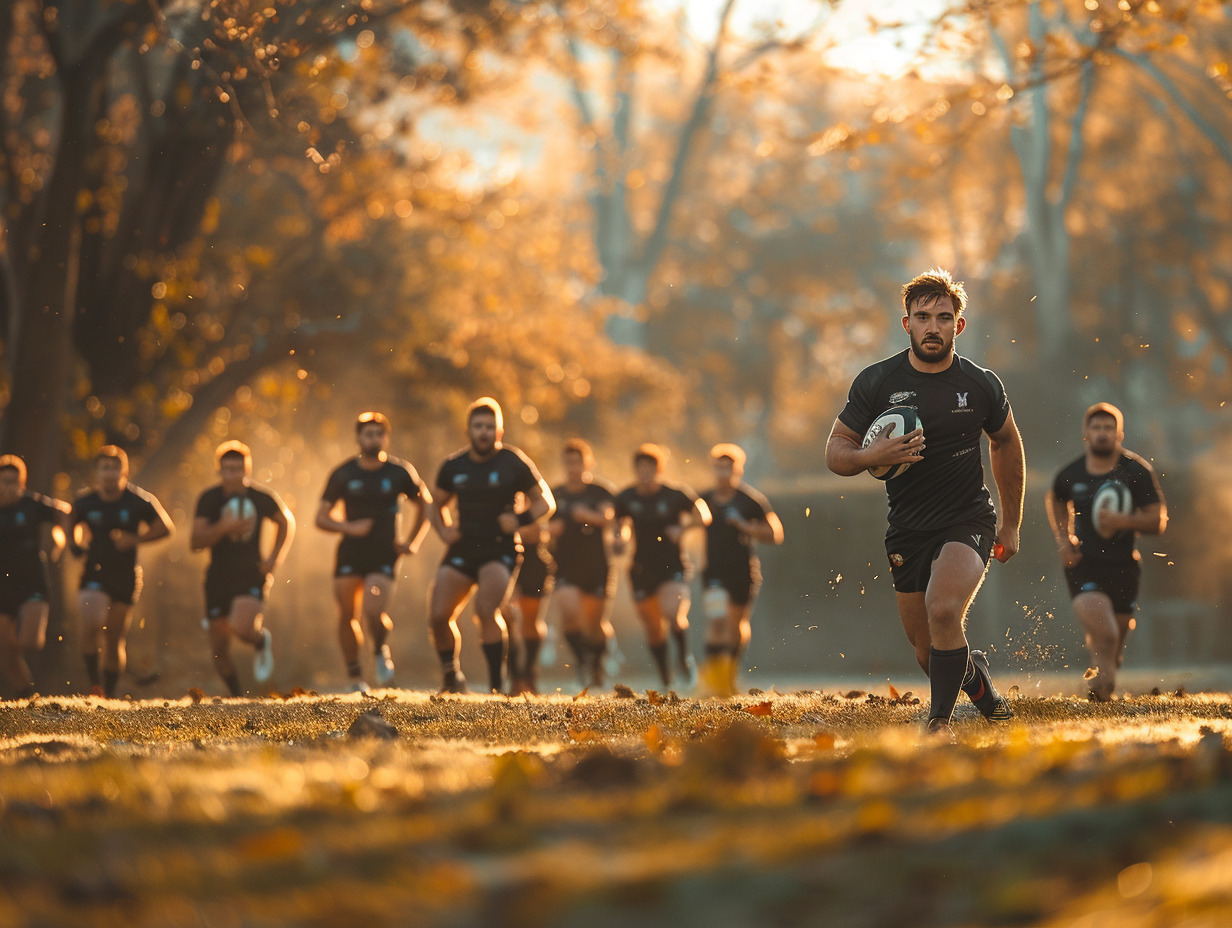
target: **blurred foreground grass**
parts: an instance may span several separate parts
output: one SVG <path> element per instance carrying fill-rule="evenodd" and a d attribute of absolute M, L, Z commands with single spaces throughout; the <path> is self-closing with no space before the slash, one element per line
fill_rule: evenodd
<path fill-rule="evenodd" d="M 868 925 L 1227 926 L 1232 921 L 1232 705 L 1226 695 L 1136 697 L 1101 706 L 1066 697 L 1015 699 L 1016 722 L 993 728 L 964 707 L 957 722 L 958 746 L 923 742 L 915 698 L 808 692 L 700 701 L 656 694 L 570 698 L 447 697 L 391 690 L 368 697 L 301 695 L 260 700 L 105 701 L 63 697 L 0 704 L 0 926 L 539 925 Z M 392 727 L 383 738 L 351 730 L 364 714 Z"/>

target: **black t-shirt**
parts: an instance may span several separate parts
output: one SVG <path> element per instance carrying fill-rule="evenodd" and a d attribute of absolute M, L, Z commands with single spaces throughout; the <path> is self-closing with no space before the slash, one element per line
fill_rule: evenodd
<path fill-rule="evenodd" d="M 1161 497 L 1149 464 L 1137 454 L 1123 450 L 1114 467 L 1107 473 L 1096 475 L 1087 471 L 1085 455 L 1070 463 L 1058 472 L 1053 485 L 1053 494 L 1063 502 L 1072 502 L 1074 511 L 1073 530 L 1078 539 L 1084 564 L 1123 563 L 1134 558 L 1136 532 L 1120 530 L 1110 538 L 1104 538 L 1096 531 L 1092 519 L 1092 502 L 1097 491 L 1107 481 L 1118 480 L 1129 489 L 1135 510 L 1159 501 Z"/>
<path fill-rule="evenodd" d="M 636 548 L 634 556 L 635 562 L 643 564 L 672 563 L 679 559 L 679 544 L 670 540 L 666 532 L 668 527 L 681 525 L 681 516 L 694 510 L 697 497 L 693 490 L 685 486 L 676 487 L 663 484 L 654 494 L 641 495 L 636 485 L 630 486 L 616 496 L 616 512 L 617 518 L 631 518 Z"/>
<path fill-rule="evenodd" d="M 717 491 L 713 489 L 702 494 L 701 498 L 710 509 L 712 521 L 706 529 L 707 547 L 707 564 L 709 569 L 740 568 L 746 567 L 755 557 L 753 541 L 727 520 L 731 518 L 769 524 L 768 516 L 773 510 L 767 498 L 758 491 L 747 484 L 741 484 L 735 491 L 733 497 L 724 503 L 717 500 Z"/>
<path fill-rule="evenodd" d="M 142 525 L 160 524 L 162 520 L 152 495 L 129 483 L 115 501 L 104 501 L 97 491 L 79 497 L 74 504 L 71 519 L 72 527 L 85 523 L 89 528 L 90 538 L 86 554 L 85 577 L 96 573 L 123 574 L 135 570 L 138 549 L 123 551 L 117 549 L 110 533 L 116 529 L 137 534 Z"/>
<path fill-rule="evenodd" d="M 225 536 L 211 547 L 210 573 L 236 574 L 254 571 L 261 559 L 260 545 L 263 522 L 267 519 L 272 519 L 282 512 L 282 502 L 273 490 L 249 484 L 239 496 L 250 501 L 255 519 L 253 530 L 239 537 Z M 226 496 L 220 484 L 203 491 L 198 500 L 195 514 L 196 518 L 204 518 L 212 524 L 219 522 L 225 505 L 234 497 Z"/>
<path fill-rule="evenodd" d="M 476 461 L 470 457 L 469 448 L 462 449 L 449 456 L 440 466 L 435 485 L 445 493 L 456 497 L 460 531 L 463 540 L 473 543 L 508 540 L 512 537 L 501 530 L 498 519 L 501 513 L 513 511 L 517 495 L 529 491 L 540 483 L 541 477 L 534 464 L 518 449 L 504 444 L 488 460 Z"/>
<path fill-rule="evenodd" d="M 940 373 L 923 373 L 910 366 L 909 349 L 864 369 L 852 382 L 847 405 L 839 415 L 840 421 L 863 437 L 875 418 L 891 406 L 900 405 L 915 407 L 923 428 L 926 445 L 923 458 L 900 475 L 887 481 L 890 526 L 913 531 L 934 531 L 964 522 L 995 518 L 995 509 L 984 481 L 980 449 L 981 432 L 994 433 L 1005 424 L 1011 409 L 1002 383 L 995 374 L 956 354 L 950 368 Z"/>
<path fill-rule="evenodd" d="M 611 487 L 597 482 L 587 482 L 581 490 L 575 493 L 569 490 L 566 483 L 552 489 L 556 504 L 556 512 L 554 519 L 561 521 L 564 527 L 555 544 L 557 560 L 576 561 L 597 557 L 601 561 L 605 556 L 603 529 L 599 524 L 583 524 L 573 519 L 572 510 L 578 507 L 600 511 L 608 507 L 614 507 L 615 496 Z"/>
<path fill-rule="evenodd" d="M 28 574 L 38 575 L 42 568 L 42 561 L 40 555 L 41 528 L 43 524 L 56 522 L 60 515 L 70 511 L 70 507 L 65 503 L 28 491 L 12 505 L 0 508 L 0 579 L 18 578 Z"/>
<path fill-rule="evenodd" d="M 332 505 L 341 499 L 344 505 L 345 521 L 353 521 L 369 518 L 373 520 L 372 528 L 362 541 L 392 545 L 396 544 L 397 521 L 401 498 L 422 499 L 423 482 L 413 467 L 403 460 L 390 456 L 378 468 L 369 470 L 361 466 L 358 458 L 354 458 L 337 467 L 330 475 L 322 495 L 322 500 Z"/>

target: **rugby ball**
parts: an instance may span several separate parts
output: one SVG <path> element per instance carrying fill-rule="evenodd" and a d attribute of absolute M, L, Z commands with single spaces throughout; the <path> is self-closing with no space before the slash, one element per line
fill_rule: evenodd
<path fill-rule="evenodd" d="M 229 498 L 223 505 L 223 514 L 230 517 L 250 520 L 249 529 L 230 533 L 229 538 L 233 541 L 247 541 L 252 538 L 256 525 L 256 509 L 251 500 L 245 495 L 238 495 Z"/>
<path fill-rule="evenodd" d="M 1109 511 L 1121 514 L 1127 514 L 1133 511 L 1133 499 L 1128 487 L 1118 479 L 1111 479 L 1104 482 L 1096 491 L 1092 499 L 1091 520 L 1096 531 L 1102 538 L 1112 538 L 1116 531 L 1101 527 L 1102 515 Z"/>
<path fill-rule="evenodd" d="M 861 448 L 867 448 L 872 441 L 892 424 L 894 425 L 893 436 L 899 437 L 922 427 L 915 407 L 905 406 L 893 406 L 877 416 L 865 434 Z M 868 472 L 880 480 L 890 480 L 906 471 L 913 461 L 898 464 L 867 468 Z"/>

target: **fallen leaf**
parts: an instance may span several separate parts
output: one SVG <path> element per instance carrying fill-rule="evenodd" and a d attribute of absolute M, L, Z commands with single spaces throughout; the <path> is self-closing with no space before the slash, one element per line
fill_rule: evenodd
<path fill-rule="evenodd" d="M 744 708 L 744 711 L 755 716 L 763 717 L 772 715 L 773 710 L 772 701 L 764 701 Z"/>

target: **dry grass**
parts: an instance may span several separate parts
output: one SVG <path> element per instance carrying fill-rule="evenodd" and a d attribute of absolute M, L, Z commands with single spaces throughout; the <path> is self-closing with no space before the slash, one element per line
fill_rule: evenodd
<path fill-rule="evenodd" d="M 572 698 L 447 697 L 393 690 L 375 697 L 301 695 L 260 700 L 105 701 L 60 697 L 0 705 L 0 925 L 588 925 L 1063 925 L 1224 925 L 1232 923 L 1232 759 L 1225 745 L 1232 707 L 1224 695 L 1136 697 L 1101 706 L 1070 698 L 1017 698 L 1015 723 L 995 728 L 963 709 L 955 747 L 922 741 L 915 698 L 811 692 L 701 701 L 657 694 Z M 396 731 L 392 739 L 347 734 L 363 714 L 376 714 Z"/>

